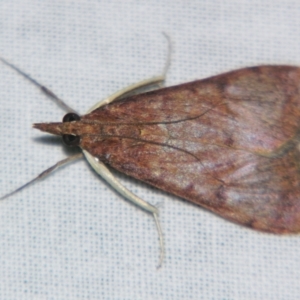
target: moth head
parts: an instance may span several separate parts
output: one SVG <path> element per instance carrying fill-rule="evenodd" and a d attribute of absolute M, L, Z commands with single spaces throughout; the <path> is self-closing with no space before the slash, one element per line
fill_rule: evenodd
<path fill-rule="evenodd" d="M 80 117 L 78 114 L 71 112 L 72 113 L 67 113 L 63 118 L 62 122 L 56 123 L 41 123 L 33 124 L 33 127 L 42 131 L 47 132 L 53 134 L 62 136 L 63 141 L 66 145 L 71 146 L 79 146 L 81 138 L 79 133 L 80 129 Z"/>
<path fill-rule="evenodd" d="M 63 134 L 62 137 L 64 143 L 68 146 L 79 146 L 80 142 L 80 136 L 76 135 L 68 134 Z M 63 123 L 69 122 L 80 121 L 80 116 L 75 113 L 70 112 L 72 113 L 67 113 L 63 118 Z"/>

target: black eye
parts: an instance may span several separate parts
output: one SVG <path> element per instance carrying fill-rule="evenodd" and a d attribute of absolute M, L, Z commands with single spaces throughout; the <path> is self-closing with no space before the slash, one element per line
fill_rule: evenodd
<path fill-rule="evenodd" d="M 62 136 L 63 141 L 66 145 L 71 146 L 78 146 L 80 142 L 80 136 L 70 135 L 65 134 L 65 135 Z"/>
<path fill-rule="evenodd" d="M 80 116 L 74 113 L 67 113 L 63 118 L 63 120 L 61 120 L 65 123 L 66 122 L 78 121 L 80 120 Z"/>

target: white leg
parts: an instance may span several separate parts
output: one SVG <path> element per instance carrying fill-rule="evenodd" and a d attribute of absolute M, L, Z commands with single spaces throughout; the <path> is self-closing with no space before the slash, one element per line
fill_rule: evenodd
<path fill-rule="evenodd" d="M 164 256 L 164 245 L 162 232 L 158 217 L 159 212 L 157 208 L 149 203 L 143 200 L 131 192 L 119 182 L 106 166 L 98 159 L 85 150 L 83 150 L 83 154 L 84 154 L 87 160 L 94 170 L 104 179 L 118 192 L 125 198 L 141 208 L 147 212 L 152 213 L 156 224 L 159 236 L 160 244 L 160 258 L 158 268 L 162 265 L 162 263 Z"/>
<path fill-rule="evenodd" d="M 103 100 L 102 100 L 91 107 L 87 112 L 88 113 L 89 113 L 98 108 L 102 106 L 110 103 L 127 93 L 139 88 L 149 85 L 161 82 L 163 82 L 165 79 L 164 75 L 160 75 L 162 76 L 159 76 L 144 80 L 137 83 L 131 85 L 127 87 L 116 92 L 110 96 Z"/>
<path fill-rule="evenodd" d="M 149 85 L 155 84 L 159 84 L 162 88 L 162 84 L 165 80 L 166 74 L 169 68 L 171 63 L 171 59 L 172 45 L 170 37 L 165 33 L 163 31 L 163 34 L 166 39 L 168 43 L 168 53 L 167 58 L 164 69 L 162 75 L 154 77 L 149 79 L 143 80 L 137 83 L 130 85 L 127 87 L 118 91 L 110 96 L 103 100 L 102 100 L 91 107 L 87 112 L 88 113 L 89 113 L 97 108 L 110 103 L 127 93 L 139 88 Z"/>

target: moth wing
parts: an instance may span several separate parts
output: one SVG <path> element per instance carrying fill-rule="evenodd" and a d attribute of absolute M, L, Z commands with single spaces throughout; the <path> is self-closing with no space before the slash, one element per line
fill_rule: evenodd
<path fill-rule="evenodd" d="M 98 109 L 83 118 L 101 123 L 101 134 L 93 139 L 93 144 L 83 143 L 83 148 L 118 170 L 131 176 L 204 207 L 232 221 L 260 230 L 279 233 L 300 232 L 300 198 L 299 151 L 300 89 L 300 68 L 283 66 L 262 66 L 264 67 L 247 68 L 203 80 L 127 98 Z"/>

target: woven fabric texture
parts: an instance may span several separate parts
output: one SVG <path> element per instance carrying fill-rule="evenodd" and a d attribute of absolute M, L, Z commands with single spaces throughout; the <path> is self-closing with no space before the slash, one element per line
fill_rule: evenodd
<path fill-rule="evenodd" d="M 165 242 L 166 257 L 162 268 L 157 270 L 159 247 L 155 224 L 152 217 L 125 201 L 94 173 L 85 161 L 81 160 L 58 171 L 44 180 L 2 202 L 0 208 L 0 299 L 179 299 L 299 299 L 300 291 L 300 236 L 279 237 L 249 230 L 233 224 L 200 208 L 115 172 L 120 181 L 140 197 L 159 207 Z M 52 90 L 76 110 L 83 113 L 97 101 L 134 82 L 160 74 L 163 70 L 167 54 L 167 43 L 162 33 L 167 33 L 172 39 L 172 62 L 167 75 L 167 86 L 207 77 L 238 68 L 263 64 L 283 64 L 300 65 L 300 2 L 289 0 L 242 1 L 238 0 L 176 0 L 120 1 L 2 0 L 0 4 L 0 55 L 16 65 Z M 0 154 L 0 196 L 25 183 L 54 163 L 75 152 L 61 145 L 60 139 L 46 135 L 31 128 L 31 123 L 60 121 L 65 113 L 31 84 L 0 62 L 0 123 L 1 133 Z"/>

